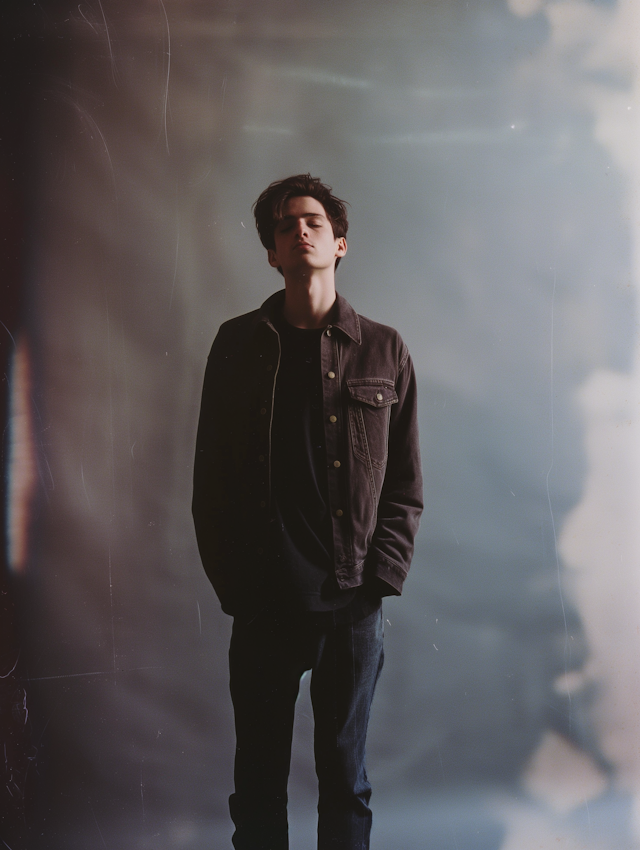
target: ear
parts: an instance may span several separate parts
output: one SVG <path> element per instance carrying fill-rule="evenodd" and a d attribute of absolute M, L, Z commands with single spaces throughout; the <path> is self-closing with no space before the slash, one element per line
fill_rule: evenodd
<path fill-rule="evenodd" d="M 346 255 L 347 251 L 347 243 L 345 237 L 339 237 L 336 241 L 336 250 L 335 257 L 342 257 Z"/>
<path fill-rule="evenodd" d="M 281 265 L 277 257 L 275 250 L 271 249 L 267 249 L 268 259 L 270 266 L 277 268 Z"/>

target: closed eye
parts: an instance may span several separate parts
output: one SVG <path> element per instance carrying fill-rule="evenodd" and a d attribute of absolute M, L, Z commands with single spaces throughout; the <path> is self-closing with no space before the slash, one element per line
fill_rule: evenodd
<path fill-rule="evenodd" d="M 290 231 L 295 224 L 295 219 L 289 218 L 284 218 L 275 226 L 278 233 L 286 233 Z M 305 219 L 306 225 L 317 230 L 323 226 L 323 220 L 319 217 Z"/>

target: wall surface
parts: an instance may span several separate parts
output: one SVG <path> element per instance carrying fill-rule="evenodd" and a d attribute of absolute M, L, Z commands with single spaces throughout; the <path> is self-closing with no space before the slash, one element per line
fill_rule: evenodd
<path fill-rule="evenodd" d="M 190 515 L 192 459 L 202 377 L 208 349 L 221 321 L 256 307 L 281 284 L 256 236 L 250 206 L 269 181 L 303 171 L 319 176 L 350 203 L 349 253 L 338 271 L 337 286 L 360 313 L 398 328 L 411 350 L 418 375 L 426 508 L 405 595 L 385 602 L 387 661 L 374 706 L 367 756 L 374 792 L 373 850 L 524 850 L 559 846 L 580 850 L 622 850 L 639 846 L 637 811 L 640 796 L 637 512 L 640 500 L 638 329 L 638 12 L 632 0 L 482 0 L 478 2 L 241 0 L 89 0 L 69 7 L 51 4 L 22 22 L 16 55 L 39 69 L 23 92 L 29 107 L 21 180 L 25 206 L 20 309 L 7 316 L 6 559 L 5 584 L 14 601 L 18 654 L 1 658 L 14 690 L 5 781 L 16 822 L 3 837 L 9 847 L 49 850 L 214 848 L 231 846 L 226 802 L 232 783 L 233 726 L 225 666 L 230 627 L 200 567 Z M 292 847 L 314 847 L 315 792 L 307 681 L 300 698 L 291 783 Z"/>

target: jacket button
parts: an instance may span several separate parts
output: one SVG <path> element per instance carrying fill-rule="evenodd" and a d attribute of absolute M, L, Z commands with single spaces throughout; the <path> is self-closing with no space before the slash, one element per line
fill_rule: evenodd
<path fill-rule="evenodd" d="M 260 508 L 265 508 L 266 506 L 266 501 L 261 501 L 260 504 Z"/>
<path fill-rule="evenodd" d="M 333 379 L 336 377 L 335 372 L 331 371 L 330 370 L 327 374 L 327 376 L 329 379 Z"/>
<path fill-rule="evenodd" d="M 376 397 L 378 401 L 382 401 L 383 400 L 383 396 L 382 393 L 378 392 L 376 396 Z"/>
<path fill-rule="evenodd" d="M 335 468 L 339 468 L 341 466 L 341 462 L 339 460 L 335 460 L 333 463 L 333 465 Z"/>
<path fill-rule="evenodd" d="M 338 517 L 338 518 L 343 516 L 343 510 L 339 509 L 338 508 L 335 512 L 335 516 Z"/>
<path fill-rule="evenodd" d="M 264 552 L 263 548 L 260 547 L 256 550 L 258 555 L 262 555 Z"/>
<path fill-rule="evenodd" d="M 273 365 L 272 364 L 268 364 L 267 363 L 266 368 L 267 371 L 271 371 L 273 369 Z"/>
<path fill-rule="evenodd" d="M 265 415 L 267 411 L 266 412 L 266 407 L 265 409 L 264 407 L 260 409 L 260 413 L 261 415 Z"/>
<path fill-rule="evenodd" d="M 326 330 L 326 335 L 330 337 L 331 335 L 331 329 L 329 326 Z"/>
<path fill-rule="evenodd" d="M 258 457 L 259 462 L 264 462 L 265 458 L 265 456 L 261 454 Z"/>
<path fill-rule="evenodd" d="M 335 415 L 331 415 L 328 420 L 332 423 L 336 423 L 337 422 L 337 418 Z"/>

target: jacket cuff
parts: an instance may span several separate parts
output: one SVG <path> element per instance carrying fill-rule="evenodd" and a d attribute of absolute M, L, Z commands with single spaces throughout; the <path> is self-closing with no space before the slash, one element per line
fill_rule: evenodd
<path fill-rule="evenodd" d="M 365 576 L 374 576 L 378 579 L 384 582 L 386 592 L 382 595 L 401 595 L 406 575 L 406 570 L 401 566 L 387 557 L 377 550 L 371 548 L 367 555 L 365 563 Z"/>

